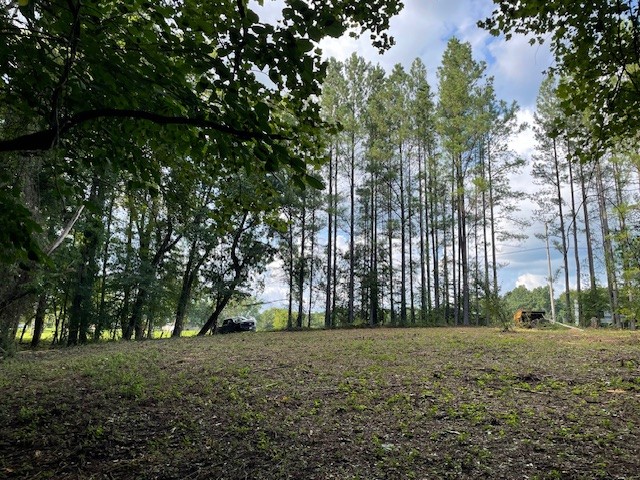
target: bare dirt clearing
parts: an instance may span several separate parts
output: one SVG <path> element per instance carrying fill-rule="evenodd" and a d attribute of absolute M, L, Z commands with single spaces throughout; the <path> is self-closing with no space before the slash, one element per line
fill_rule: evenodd
<path fill-rule="evenodd" d="M 27 478 L 280 479 L 501 478 L 640 478 L 640 336 L 634 332 L 519 331 L 505 334 L 493 329 L 380 329 L 366 330 L 241 334 L 202 338 L 96 345 L 60 351 L 26 353 L 0 364 L 0 477 Z"/>

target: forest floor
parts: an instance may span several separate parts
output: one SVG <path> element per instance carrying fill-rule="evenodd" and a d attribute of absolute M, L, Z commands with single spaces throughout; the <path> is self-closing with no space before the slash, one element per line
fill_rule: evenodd
<path fill-rule="evenodd" d="M 421 329 L 417 328 L 276 333 L 246 333 L 208 337 L 92 345 L 70 349 L 24 352 L 0 364 L 0 478 L 61 479 L 382 479 L 510 478 L 625 479 L 640 477 L 640 333 L 615 331 L 517 331 L 503 334 L 496 329 Z"/>

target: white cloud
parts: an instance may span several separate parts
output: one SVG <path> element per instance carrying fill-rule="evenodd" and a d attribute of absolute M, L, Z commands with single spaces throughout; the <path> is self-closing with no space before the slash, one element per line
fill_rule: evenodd
<path fill-rule="evenodd" d="M 516 281 L 515 286 L 525 286 L 529 290 L 543 286 L 547 285 L 547 279 L 542 275 L 527 273 L 519 276 Z"/>
<path fill-rule="evenodd" d="M 510 146 L 514 152 L 523 158 L 530 159 L 535 150 L 536 146 L 535 134 L 533 130 L 534 120 L 534 110 L 530 108 L 522 108 L 518 111 L 517 118 L 519 124 L 526 124 L 527 128 L 511 139 Z"/>
<path fill-rule="evenodd" d="M 544 76 L 544 72 L 553 65 L 553 58 L 546 44 L 542 45 L 530 45 L 527 38 L 523 36 L 514 36 L 509 42 L 502 39 L 494 39 L 487 45 L 489 69 L 488 73 L 494 76 L 496 89 L 501 94 L 501 98 L 514 99 L 522 106 L 530 109 L 534 108 L 539 86 Z"/>
<path fill-rule="evenodd" d="M 515 100 L 523 107 L 532 108 L 543 73 L 552 63 L 552 57 L 546 44 L 531 46 L 524 36 L 515 36 L 508 42 L 502 37 L 494 37 L 477 26 L 477 22 L 490 15 L 494 7 L 492 0 L 405 0 L 405 6 L 398 16 L 391 19 L 389 33 L 395 38 L 396 44 L 382 56 L 371 44 L 367 32 L 358 40 L 345 35 L 339 39 L 327 38 L 320 43 L 325 58 L 334 57 L 343 61 L 354 52 L 375 64 L 379 64 L 389 72 L 398 62 L 408 69 L 414 59 L 419 56 L 426 65 L 430 82 L 435 90 L 436 82 L 436 72 L 449 39 L 454 35 L 472 45 L 476 59 L 487 61 L 488 74 L 494 76 L 498 97 L 508 101 Z M 271 0 L 260 6 L 255 2 L 251 2 L 251 8 L 258 13 L 264 22 L 274 23 L 280 19 L 284 2 L 280 0 Z"/>
<path fill-rule="evenodd" d="M 263 304 L 263 308 L 282 307 L 286 307 L 288 299 L 288 290 L 286 283 L 283 279 L 283 270 L 284 264 L 281 259 L 277 258 L 267 265 L 266 270 L 260 277 L 259 282 L 262 287 L 259 297 Z M 258 290 L 258 281 L 254 289 Z"/>

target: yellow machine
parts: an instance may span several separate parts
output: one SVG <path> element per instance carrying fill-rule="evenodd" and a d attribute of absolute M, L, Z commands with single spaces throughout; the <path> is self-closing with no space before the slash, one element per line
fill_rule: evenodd
<path fill-rule="evenodd" d="M 546 321 L 545 314 L 547 313 L 544 311 L 538 311 L 532 310 L 518 309 L 514 315 L 514 322 L 517 327 L 528 328 L 532 328 L 537 326 L 538 324 Z"/>

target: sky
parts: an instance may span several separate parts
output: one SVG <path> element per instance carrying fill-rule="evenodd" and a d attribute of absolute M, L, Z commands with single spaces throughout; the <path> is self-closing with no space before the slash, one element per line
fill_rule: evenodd
<path fill-rule="evenodd" d="M 347 37 L 324 40 L 320 45 L 325 56 L 345 60 L 354 52 L 389 72 L 398 62 L 408 69 L 415 58 L 419 57 L 427 67 L 428 79 L 433 91 L 437 91 L 437 70 L 448 41 L 453 36 L 471 44 L 475 60 L 487 62 L 487 76 L 493 76 L 497 97 L 508 102 L 516 101 L 520 107 L 519 119 L 532 125 L 538 91 L 545 71 L 555 63 L 546 44 L 531 46 L 525 36 L 515 36 L 507 42 L 503 37 L 494 37 L 477 26 L 477 22 L 489 16 L 493 10 L 492 0 L 404 0 L 405 7 L 400 14 L 391 20 L 390 34 L 395 38 L 395 45 L 382 56 L 368 42 L 368 34 L 357 40 Z M 499 246 L 499 262 L 504 265 L 498 273 L 503 294 L 521 284 L 530 288 L 546 285 L 548 273 L 545 243 L 533 235 L 544 231 L 543 225 L 534 221 L 527 232 L 529 239 L 523 242 L 511 242 Z M 536 146 L 532 130 L 528 128 L 511 141 L 511 150 L 529 160 Z M 286 298 L 286 291 L 280 284 L 272 268 L 265 282 L 266 286 L 262 296 L 263 301 L 270 302 Z M 515 188 L 533 194 L 538 187 L 532 183 L 529 164 L 522 173 L 511 178 Z M 260 12 L 261 18 L 274 20 L 281 8 L 281 2 L 266 0 Z M 533 206 L 525 199 L 521 204 L 521 216 L 533 220 Z M 561 258 L 558 252 L 552 251 L 552 270 L 560 267 Z M 278 267 L 277 261 L 272 267 Z"/>

